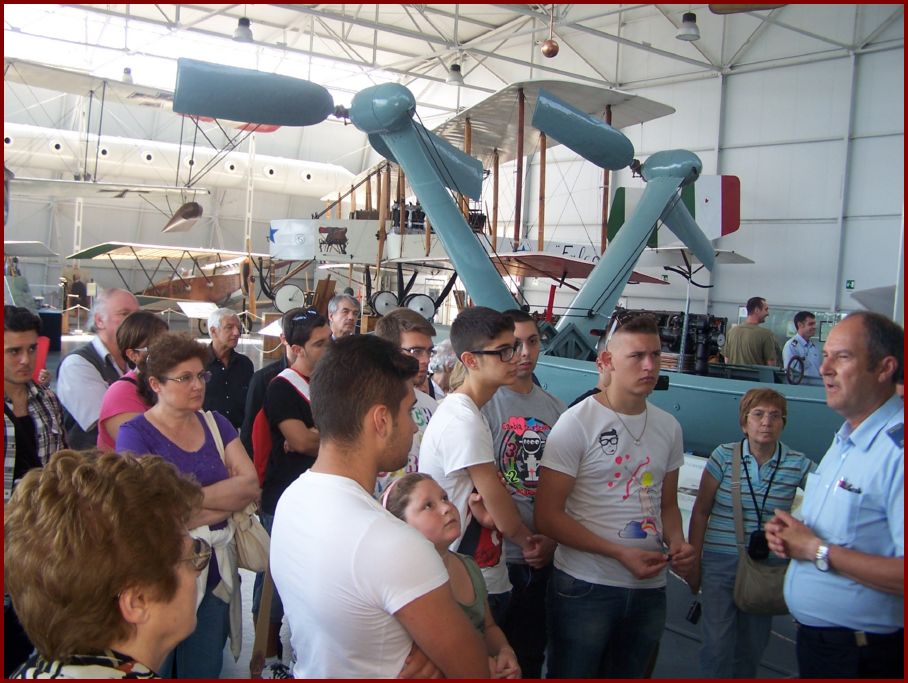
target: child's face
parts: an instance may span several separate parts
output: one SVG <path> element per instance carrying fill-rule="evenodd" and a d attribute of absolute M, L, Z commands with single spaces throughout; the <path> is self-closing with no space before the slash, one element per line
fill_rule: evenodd
<path fill-rule="evenodd" d="M 425 480 L 418 483 L 411 493 L 409 503 L 404 512 L 404 518 L 407 524 L 418 530 L 434 545 L 446 547 L 460 536 L 460 517 L 457 509 L 448 499 L 447 495 L 437 482 Z"/>

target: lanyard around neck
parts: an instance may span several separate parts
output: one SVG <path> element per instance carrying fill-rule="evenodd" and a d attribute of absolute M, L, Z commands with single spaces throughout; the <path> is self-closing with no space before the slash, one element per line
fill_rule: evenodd
<path fill-rule="evenodd" d="M 776 474 L 780 468 L 781 460 L 781 442 L 778 443 L 777 450 L 777 461 L 770 478 L 763 496 L 762 505 L 758 507 L 754 491 L 749 473 L 749 467 L 743 462 L 743 467 L 747 481 L 750 494 L 754 504 L 758 520 L 758 527 L 762 529 L 762 514 L 765 510 L 765 506 L 768 495 Z M 741 441 L 742 454 L 746 438 Z M 749 454 L 755 459 L 754 454 Z"/>

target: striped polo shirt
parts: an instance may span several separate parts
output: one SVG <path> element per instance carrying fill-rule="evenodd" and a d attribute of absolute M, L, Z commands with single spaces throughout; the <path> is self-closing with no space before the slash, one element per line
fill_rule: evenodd
<path fill-rule="evenodd" d="M 710 515 L 704 541 L 704 550 L 718 553 L 737 554 L 731 490 L 732 475 L 731 470 L 733 448 L 736 442 L 719 445 L 707 460 L 706 469 L 719 483 Z M 782 451 L 780 464 L 767 496 L 762 519 L 764 523 L 772 517 L 775 509 L 791 510 L 797 487 L 804 487 L 807 474 L 815 469 L 816 465 L 803 454 L 792 450 L 780 443 Z M 746 546 L 750 534 L 758 528 L 757 514 L 743 468 L 747 467 L 757 504 L 762 506 L 763 498 L 778 462 L 777 453 L 761 467 L 750 453 L 748 443 L 745 438 L 742 453 L 742 469 L 740 478 L 741 496 L 744 524 L 744 542 Z"/>

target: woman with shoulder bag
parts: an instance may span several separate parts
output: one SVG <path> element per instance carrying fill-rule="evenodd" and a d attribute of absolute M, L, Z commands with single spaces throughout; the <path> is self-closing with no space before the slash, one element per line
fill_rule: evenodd
<path fill-rule="evenodd" d="M 165 333 L 155 338 L 149 347 L 145 363 L 145 377 L 156 398 L 155 406 L 121 426 L 117 438 L 117 451 L 160 455 L 185 473 L 191 474 L 201 483 L 204 496 L 202 510 L 190 519 L 191 536 L 208 541 L 213 551 L 209 567 L 200 576 L 197 629 L 177 647 L 160 672 L 166 677 L 191 678 L 217 678 L 220 673 L 224 646 L 229 633 L 233 655 L 238 658 L 241 645 L 241 596 L 232 515 L 259 499 L 260 491 L 254 467 L 234 428 L 227 419 L 215 412 L 213 418 L 219 434 L 213 434 L 202 410 L 206 383 L 210 375 L 205 369 L 207 349 L 186 334 Z M 224 444 L 222 459 L 218 443 Z"/>
<path fill-rule="evenodd" d="M 700 653 L 700 672 L 703 677 L 753 678 L 769 638 L 773 613 L 780 613 L 782 586 L 778 583 L 778 595 L 749 611 L 742 610 L 736 602 L 736 582 L 739 572 L 769 571 L 780 581 L 784 573 L 784 561 L 770 555 L 763 527 L 775 508 L 790 510 L 798 487 L 803 488 L 807 474 L 816 467 L 806 456 L 790 449 L 779 440 L 786 421 L 786 401 L 782 395 L 770 389 L 752 389 L 742 397 L 739 408 L 739 418 L 744 437 L 741 441 L 718 445 L 706 463 L 690 519 L 689 538 L 697 559 L 688 581 L 694 595 L 702 588 L 702 645 Z M 735 511 L 737 494 L 741 533 L 736 528 Z"/>

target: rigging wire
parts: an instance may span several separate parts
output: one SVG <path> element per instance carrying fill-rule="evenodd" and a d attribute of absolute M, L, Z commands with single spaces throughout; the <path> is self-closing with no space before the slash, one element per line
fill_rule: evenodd
<path fill-rule="evenodd" d="M 435 145 L 430 133 L 422 124 L 419 114 L 415 112 L 415 116 L 419 121 L 419 126 L 414 125 L 414 130 L 420 143 L 423 147 L 427 157 L 449 189 L 455 186 L 453 175 L 445 165 L 443 160 Z M 519 287 L 516 293 L 507 288 L 519 305 L 528 305 L 528 301 Z M 497 261 L 506 273 L 507 268 L 498 254 L 496 245 L 491 244 L 492 252 L 489 256 L 491 260 Z M 470 230 L 476 241 L 480 241 L 470 228 Z"/>

